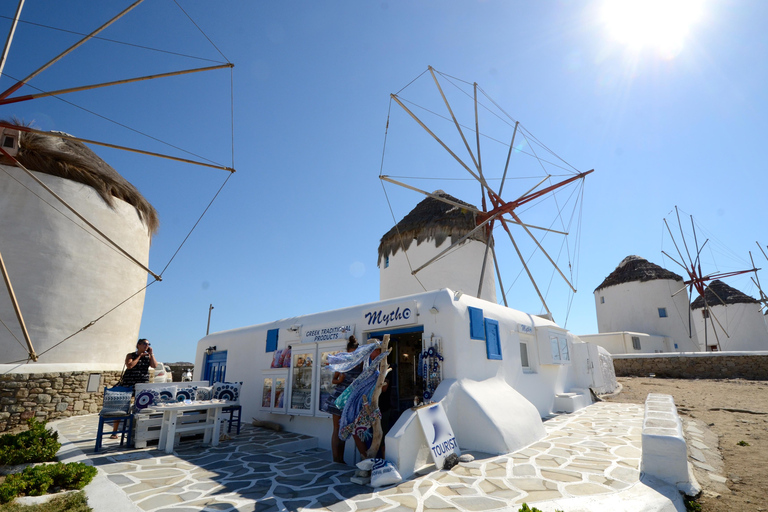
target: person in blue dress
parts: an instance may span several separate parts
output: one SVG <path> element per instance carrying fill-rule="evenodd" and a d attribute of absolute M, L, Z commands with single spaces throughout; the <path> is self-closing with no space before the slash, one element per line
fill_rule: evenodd
<path fill-rule="evenodd" d="M 344 458 L 345 442 L 339 438 L 339 425 L 342 412 L 335 403 L 339 397 L 360 374 L 362 371 L 362 363 L 345 373 L 335 372 L 332 381 L 335 386 L 334 392 L 330 395 L 320 409 L 332 415 L 333 426 L 332 443 L 331 442 L 333 461 L 335 462 L 345 464 Z M 358 343 L 354 335 L 349 337 L 346 348 L 347 352 L 354 352 L 358 347 Z"/>

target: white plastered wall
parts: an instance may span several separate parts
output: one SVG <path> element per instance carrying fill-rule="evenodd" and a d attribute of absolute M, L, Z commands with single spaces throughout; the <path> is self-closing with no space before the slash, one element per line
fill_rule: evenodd
<path fill-rule="evenodd" d="M 265 351 L 267 330 L 278 329 L 278 349 L 284 349 L 289 343 L 295 350 L 302 345 L 298 334 L 287 329 L 297 324 L 303 330 L 308 327 L 355 324 L 355 334 L 359 341 L 365 340 L 369 328 L 362 320 L 364 311 L 374 308 L 390 309 L 409 301 L 415 301 L 418 316 L 415 325 L 423 325 L 423 336 L 429 338 L 432 334 L 443 339 L 443 379 L 468 379 L 480 382 L 490 379 L 501 379 L 533 405 L 541 418 L 552 413 L 556 394 L 573 391 L 579 385 L 570 364 L 542 364 L 538 352 L 549 347 L 548 333 L 553 330 L 568 337 L 569 343 L 576 341 L 573 336 L 549 321 L 492 303 L 464 295 L 457 297 L 453 291 L 446 289 L 315 314 L 285 319 L 274 322 L 211 334 L 198 342 L 194 380 L 200 380 L 203 376 L 206 347 L 215 346 L 217 351 L 227 350 L 227 381 L 243 381 L 242 402 L 244 416 L 281 423 L 288 430 L 318 437 L 320 446 L 330 445 L 331 423 L 328 417 L 275 414 L 262 410 L 259 403 L 263 385 L 262 370 L 269 370 L 274 352 Z M 469 339 L 469 314 L 467 306 L 482 309 L 484 317 L 498 321 L 503 360 L 492 360 L 487 357 L 485 340 Z M 523 369 L 520 357 L 521 324 L 531 328 L 533 333 L 521 335 L 529 344 L 530 369 Z M 547 341 L 540 347 L 542 340 Z"/>
<path fill-rule="evenodd" d="M 623 332 L 605 333 L 585 335 L 579 335 L 580 339 L 585 342 L 593 343 L 604 348 L 611 354 L 653 353 L 666 352 L 679 352 L 681 351 L 672 349 L 673 345 L 671 339 L 663 336 L 655 336 L 644 333 L 630 332 Z M 640 344 L 640 350 L 634 348 L 632 337 L 637 337 Z"/>
<path fill-rule="evenodd" d="M 710 346 L 717 345 L 718 338 L 721 351 L 763 351 L 768 350 L 768 333 L 759 304 L 736 303 L 725 306 L 721 304 L 711 307 L 712 315 L 717 319 L 714 323 L 717 334 L 717 338 L 713 332 L 712 322 L 708 320 L 705 325 L 702 313 L 703 309 L 693 309 L 693 316 L 702 346 L 705 342 L 705 333 L 707 339 L 706 343 Z M 719 321 L 723 328 L 718 325 L 717 321 Z"/>
<path fill-rule="evenodd" d="M 683 286 L 682 282 L 669 279 L 659 279 L 645 282 L 634 281 L 611 286 L 598 290 L 594 293 L 596 306 L 599 333 L 610 333 L 626 331 L 669 337 L 673 341 L 670 350 L 688 352 L 701 350 L 697 340 L 695 325 L 693 323 L 693 334 L 689 336 L 688 298 L 687 291 L 681 291 L 675 295 Z M 663 318 L 659 316 L 658 308 L 665 308 L 668 316 Z"/>
<path fill-rule="evenodd" d="M 124 355 L 135 347 L 141 321 L 147 273 L 102 240 L 91 235 L 91 230 L 17 167 L 2 166 L 0 177 L 0 247 L 21 310 L 35 350 L 40 356 L 40 363 L 108 363 L 121 365 Z M 150 241 L 147 229 L 132 206 L 115 198 L 115 209 L 110 208 L 92 188 L 83 184 L 41 173 L 34 174 L 95 225 L 143 264 L 147 265 Z M 3 328 L 0 337 L 3 362 L 26 360 L 27 350 Z M 4 283 L 0 289 L 0 318 L 23 344 L 23 338 Z M 136 293 L 140 292 L 115 311 L 60 345 L 52 347 Z M 59 213 L 29 190 L 33 191 L 66 214 Z"/>
<path fill-rule="evenodd" d="M 450 246 L 450 238 L 442 243 L 440 247 L 436 247 L 434 240 L 427 240 L 418 245 L 414 239 L 407 252 L 407 259 L 402 249 L 390 256 L 388 266 L 385 260 L 380 261 L 380 299 L 384 300 L 437 289 L 448 288 L 473 296 L 477 296 L 486 244 L 475 240 L 468 240 L 440 259 L 430 264 L 414 276 L 412 272 Z M 484 273 L 482 290 L 480 297 L 490 302 L 496 302 L 495 268 L 492 252 L 489 251 Z"/>

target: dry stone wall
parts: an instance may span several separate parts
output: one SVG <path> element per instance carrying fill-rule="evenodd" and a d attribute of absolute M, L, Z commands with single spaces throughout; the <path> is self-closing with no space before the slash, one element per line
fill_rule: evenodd
<path fill-rule="evenodd" d="M 100 385 L 97 392 L 86 391 L 89 375 L 95 372 L 74 371 L 64 372 L 29 374 L 0 374 L 0 433 L 10 433 L 26 429 L 27 418 L 35 418 L 40 421 L 49 421 L 72 416 L 98 413 L 102 404 L 104 387 L 116 384 L 120 377 L 121 371 L 101 372 Z"/>
<path fill-rule="evenodd" d="M 633 376 L 648 376 L 653 374 L 657 377 L 687 379 L 721 379 L 740 378 L 750 380 L 768 380 L 768 353 L 723 353 L 716 353 L 625 355 L 613 355 L 615 372 L 617 377 Z"/>

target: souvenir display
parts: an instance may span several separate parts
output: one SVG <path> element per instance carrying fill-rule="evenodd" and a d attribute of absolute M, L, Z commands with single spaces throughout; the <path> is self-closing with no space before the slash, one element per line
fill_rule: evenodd
<path fill-rule="evenodd" d="M 419 365 L 417 373 L 424 379 L 424 386 L 423 399 L 424 403 L 430 403 L 435 391 L 442 380 L 442 363 L 444 359 L 441 353 L 442 343 L 440 339 L 431 338 L 428 340 L 424 340 L 422 353 L 419 356 Z"/>

